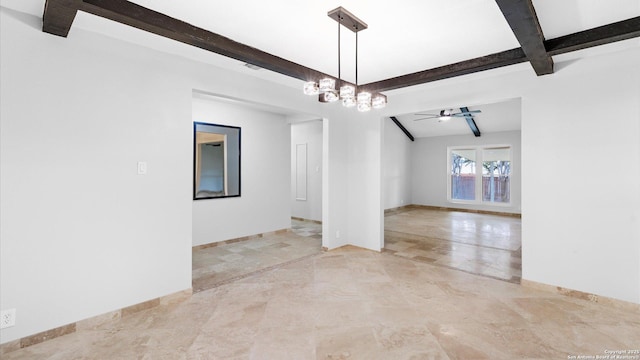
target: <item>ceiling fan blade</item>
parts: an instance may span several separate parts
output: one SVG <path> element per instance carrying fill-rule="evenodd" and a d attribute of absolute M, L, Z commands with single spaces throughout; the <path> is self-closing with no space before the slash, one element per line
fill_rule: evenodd
<path fill-rule="evenodd" d="M 441 115 L 440 114 L 436 114 L 422 113 L 416 113 L 413 115 L 428 116 L 432 116 L 436 117 Z"/>
<path fill-rule="evenodd" d="M 431 119 L 437 119 L 440 117 L 438 116 L 431 116 L 433 117 L 428 117 L 416 119 L 413 120 L 415 121 L 419 121 Z"/>

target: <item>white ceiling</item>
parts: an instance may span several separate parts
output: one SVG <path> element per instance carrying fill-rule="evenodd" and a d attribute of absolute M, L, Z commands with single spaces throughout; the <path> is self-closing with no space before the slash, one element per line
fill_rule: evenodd
<path fill-rule="evenodd" d="M 327 16 L 327 12 L 339 6 L 344 7 L 368 24 L 369 28 L 359 33 L 359 83 L 363 84 L 440 66 L 519 47 L 516 39 L 494 0 L 399 0 L 395 1 L 335 0 L 316 1 L 282 0 L 259 1 L 255 0 L 231 1 L 182 0 L 131 0 L 138 4 L 211 31 L 245 44 L 316 70 L 337 76 L 337 23 Z M 532 0 L 543 31 L 547 39 L 569 34 L 640 15 L 640 0 Z M 189 58 L 301 89 L 302 81 L 264 70 L 250 70 L 237 61 L 79 11 L 69 36 L 78 28 L 102 34 L 172 54 Z M 482 132 L 504 131 L 519 129 L 519 99 L 500 103 L 469 107 L 483 111 L 475 120 Z M 444 123 L 433 121 L 413 122 L 410 114 L 397 116 L 416 137 L 462 134 L 471 134 L 463 118 Z M 342 28 L 342 78 L 355 83 L 355 34 Z M 43 12 L 45 0 L 0 0 L 2 6 L 41 17 Z M 463 106 L 468 104 L 444 104 L 441 109 L 428 109 L 421 112 L 438 112 L 442 109 Z M 400 89 L 390 93 L 407 90 Z"/>
<path fill-rule="evenodd" d="M 496 103 L 472 106 L 468 106 L 469 110 L 480 110 L 481 112 L 473 115 L 475 122 L 481 133 L 521 130 L 521 100 L 518 98 Z M 411 113 L 395 116 L 409 132 L 416 138 L 440 136 L 459 135 L 468 135 L 473 137 L 473 134 L 464 117 L 454 117 L 445 122 L 439 122 L 437 118 L 421 120 L 416 120 L 426 117 L 415 113 Z M 453 108 L 453 113 L 460 112 L 460 108 L 469 104 L 456 104 L 448 107 L 421 111 L 418 113 L 439 114 L 441 110 Z"/>

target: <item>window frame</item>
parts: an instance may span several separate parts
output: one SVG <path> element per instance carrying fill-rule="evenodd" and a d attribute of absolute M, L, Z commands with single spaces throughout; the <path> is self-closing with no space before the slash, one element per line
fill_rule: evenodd
<path fill-rule="evenodd" d="M 510 175 L 510 182 L 513 175 L 513 169 L 514 165 L 513 160 L 513 146 L 510 144 L 492 144 L 488 145 L 449 146 L 447 148 L 446 176 L 447 178 L 447 200 L 449 203 L 470 205 L 483 205 L 501 207 L 511 207 L 511 189 L 509 189 L 509 202 L 500 202 L 484 201 L 482 192 L 483 188 L 482 184 L 483 178 L 483 152 L 488 149 L 505 148 L 509 148 L 509 160 L 511 168 Z M 452 151 L 455 150 L 474 150 L 476 155 L 475 164 L 475 199 L 473 200 L 452 199 L 452 180 L 451 171 Z"/>

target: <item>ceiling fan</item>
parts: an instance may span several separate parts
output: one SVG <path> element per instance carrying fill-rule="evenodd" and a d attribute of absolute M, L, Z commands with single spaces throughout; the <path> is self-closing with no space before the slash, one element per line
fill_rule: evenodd
<path fill-rule="evenodd" d="M 474 114 L 480 113 L 482 110 L 470 110 L 454 113 L 452 109 L 444 109 L 446 110 L 441 110 L 439 114 L 435 114 L 417 113 L 413 115 L 426 116 L 418 119 L 414 119 L 414 121 L 418 121 L 430 119 L 438 119 L 438 122 L 444 122 L 449 120 L 454 117 L 469 117 L 473 118 Z"/>

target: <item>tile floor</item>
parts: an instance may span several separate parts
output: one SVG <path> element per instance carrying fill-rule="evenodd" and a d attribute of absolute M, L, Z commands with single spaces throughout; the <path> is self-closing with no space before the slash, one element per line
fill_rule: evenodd
<path fill-rule="evenodd" d="M 640 348 L 640 313 L 613 308 L 577 299 L 540 291 L 427 263 L 412 261 L 385 252 L 381 253 L 349 247 L 345 247 L 285 264 L 196 294 L 185 301 L 148 309 L 110 322 L 3 355 L 3 360 L 22 359 L 400 359 L 566 359 L 570 356 L 589 356 L 604 355 L 606 350 L 630 350 Z"/>
<path fill-rule="evenodd" d="M 521 275 L 521 219 L 514 217 L 428 209 L 422 208 L 406 208 L 401 211 L 392 212 L 385 216 L 385 250 L 395 255 L 484 276 L 516 283 L 520 283 Z"/>
<path fill-rule="evenodd" d="M 638 349 L 640 342 L 640 314 L 582 300 L 521 287 L 501 280 L 519 279 L 520 220 L 489 215 L 417 209 L 407 209 L 386 215 L 385 223 L 387 251 L 380 253 L 348 247 L 326 252 L 321 252 L 321 224 L 292 220 L 292 231 L 193 251 L 194 295 L 186 301 L 157 307 L 4 355 L 3 359 L 518 359 L 566 359 L 571 355 L 596 356 L 612 349 Z"/>
<path fill-rule="evenodd" d="M 194 293 L 212 288 L 228 282 L 240 279 L 248 275 L 306 257 L 319 254 L 322 250 L 322 225 L 308 221 L 292 220 L 292 226 L 291 231 L 233 243 L 193 250 L 192 255 L 192 285 Z"/>

